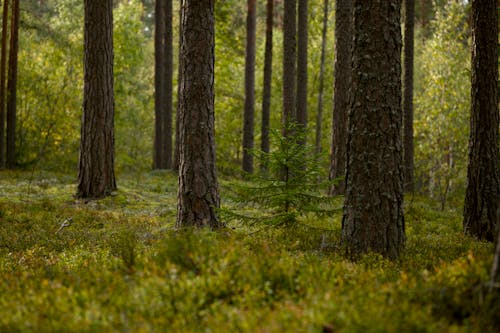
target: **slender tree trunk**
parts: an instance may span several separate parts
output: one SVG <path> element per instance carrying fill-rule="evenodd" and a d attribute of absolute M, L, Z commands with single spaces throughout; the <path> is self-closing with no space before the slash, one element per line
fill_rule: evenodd
<path fill-rule="evenodd" d="M 179 13 L 179 39 L 178 62 L 177 85 L 177 102 L 175 120 L 175 139 L 174 150 L 173 163 L 172 170 L 179 171 L 180 148 L 180 136 L 179 132 L 180 120 L 180 98 L 182 66 L 182 58 L 180 45 L 182 40 L 182 15 L 184 3 L 184 0 L 180 0 Z"/>
<path fill-rule="evenodd" d="M 320 64 L 319 89 L 317 111 L 315 137 L 315 150 L 316 154 L 320 154 L 322 150 L 321 146 L 322 128 L 323 101 L 324 85 L 325 54 L 326 52 L 326 38 L 328 26 L 329 0 L 324 0 L 324 11 L 322 33 L 322 42 Z"/>
<path fill-rule="evenodd" d="M 270 148 L 269 139 L 270 115 L 271 97 L 272 71 L 273 45 L 273 30 L 274 0 L 267 0 L 266 34 L 265 50 L 264 71 L 263 93 L 261 131 L 261 150 L 266 153 L 269 153 Z M 263 158 L 261 166 L 261 170 L 267 170 L 267 163 Z"/>
<path fill-rule="evenodd" d="M 308 0 L 298 0 L 298 10 L 297 55 L 297 88 L 296 103 L 297 121 L 304 130 L 307 128 L 308 117 L 307 106 L 307 100 L 308 62 Z M 304 135 L 304 140 L 303 144 L 305 144 L 306 137 Z"/>
<path fill-rule="evenodd" d="M 403 146 L 404 150 L 403 154 L 404 158 L 404 167 L 405 191 L 410 192 L 414 192 L 414 150 L 413 127 L 413 78 L 414 56 L 414 28 L 415 6 L 414 0 L 405 0 L 405 21 L 404 44 L 404 65 L 403 80 L 404 84 L 403 103 Z"/>
<path fill-rule="evenodd" d="M 16 167 L 16 153 L 15 149 L 16 133 L 16 113 L 17 83 L 18 61 L 18 44 L 19 22 L 19 0 L 13 0 L 12 6 L 11 25 L 11 35 L 9 55 L 9 66 L 7 88 L 8 93 L 7 96 L 7 118 L 6 141 L 6 161 L 7 167 L 12 168 Z"/>
<path fill-rule="evenodd" d="M 347 155 L 348 160 L 346 176 L 347 182 L 346 196 L 342 226 L 342 236 L 348 253 L 352 256 L 371 251 L 392 259 L 398 258 L 405 242 L 405 231 L 403 211 L 403 174 L 401 132 L 402 118 L 401 95 L 401 39 L 400 16 L 401 0 L 390 0 L 379 2 L 373 2 L 368 7 L 365 0 L 354 0 L 354 44 L 353 49 L 352 100 L 349 116 L 348 146 Z"/>
<path fill-rule="evenodd" d="M 254 146 L 254 132 L 255 86 L 255 49 L 256 27 L 256 0 L 247 0 L 247 4 L 248 8 L 247 13 L 247 23 L 246 27 L 247 35 L 246 48 L 245 71 L 245 98 L 244 117 L 243 140 L 243 153 L 242 166 L 244 172 L 253 173 L 253 159 L 252 150 Z"/>
<path fill-rule="evenodd" d="M 6 163 L 5 148 L 5 123 L 6 117 L 5 113 L 6 109 L 6 88 L 5 84 L 6 78 L 7 45 L 8 25 L 9 0 L 4 0 L 3 7 L 2 34 L 1 46 L 0 67 L 0 168 L 5 168 Z"/>
<path fill-rule="evenodd" d="M 171 0 L 156 0 L 155 11 L 155 130 L 154 153 L 154 169 L 167 169 L 171 166 L 172 160 L 172 4 Z"/>
<path fill-rule="evenodd" d="M 284 0 L 283 34 L 283 111 L 282 115 L 283 133 L 285 137 L 289 135 L 288 131 L 290 123 L 296 122 L 297 118 L 295 103 L 296 73 L 297 48 L 296 43 L 296 0 Z"/>
<path fill-rule="evenodd" d="M 114 102 L 113 79 L 113 18 L 112 14 L 113 0 L 84 0 L 85 17 L 84 40 L 84 88 L 79 171 L 79 182 L 76 196 L 80 198 L 101 198 L 110 194 L 116 189 L 114 170 Z"/>
<path fill-rule="evenodd" d="M 184 0 L 182 19 L 182 34 L 181 49 L 182 63 L 180 107 L 180 160 L 177 227 L 195 226 L 200 227 L 208 226 L 212 228 L 221 227 L 216 212 L 220 202 L 216 175 L 214 121 L 214 29 L 214 0 Z"/>
<path fill-rule="evenodd" d="M 345 176 L 346 164 L 347 138 L 347 123 L 351 85 L 352 59 L 353 21 L 353 0 L 336 0 L 335 4 L 336 8 L 335 15 L 335 41 L 336 45 L 335 60 L 334 95 L 334 102 L 332 124 L 332 135 L 331 158 L 329 177 L 330 181 Z M 345 179 L 330 188 L 330 194 L 335 195 L 344 194 L 345 190 Z"/>
<path fill-rule="evenodd" d="M 465 232 L 479 239 L 494 241 L 499 221 L 496 213 L 500 206 L 499 143 L 498 72 L 498 16 L 496 0 L 472 0 L 472 60 L 471 95 L 472 99 L 471 108 L 469 150 L 469 160 L 467 178 L 467 185 L 464 209 L 464 220 L 463 224 Z"/>

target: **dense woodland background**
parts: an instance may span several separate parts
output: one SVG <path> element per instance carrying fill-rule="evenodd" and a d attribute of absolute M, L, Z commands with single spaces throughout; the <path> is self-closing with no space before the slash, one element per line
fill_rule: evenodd
<path fill-rule="evenodd" d="M 364 332 L 368 331 L 411 332 L 498 331 L 499 288 L 490 277 L 495 245 L 464 233 L 463 216 L 466 191 L 471 108 L 471 25 L 473 21 L 470 1 L 424 0 L 415 2 L 413 99 L 414 121 L 414 187 L 407 192 L 397 214 L 405 218 L 397 254 L 346 256 L 342 209 L 344 202 L 343 192 L 331 170 L 332 126 L 337 121 L 334 114 L 336 1 L 309 0 L 306 9 L 298 5 L 298 20 L 308 17 L 307 91 L 307 118 L 307 129 L 283 127 L 284 50 L 285 0 L 274 0 L 270 113 L 271 142 L 269 155 L 247 154 L 243 132 L 248 100 L 245 81 L 248 61 L 255 61 L 254 148 L 260 148 L 266 39 L 266 1 L 255 1 L 255 60 L 246 55 L 248 0 L 215 0 L 215 124 L 216 160 L 222 209 L 216 211 L 223 227 L 218 233 L 206 230 L 176 230 L 178 173 L 175 169 L 176 117 L 178 110 L 178 81 L 181 1 L 172 1 L 172 82 L 165 86 L 172 95 L 171 126 L 164 141 L 155 139 L 155 103 L 159 103 L 155 92 L 155 10 L 155 0 L 113 0 L 114 90 L 114 149 L 117 190 L 104 200 L 79 200 L 74 197 L 78 173 L 84 87 L 84 2 L 80 0 L 28 0 L 8 2 L 20 5 L 16 103 L 15 149 L 0 177 L 0 271 L 4 277 L 0 283 L 0 331 L 221 331 Z M 284 171 L 272 163 L 282 158 L 294 160 L 297 183 L 289 182 L 283 198 L 259 200 L 280 190 Z M 158 147 L 169 147 L 170 161 L 164 165 L 158 159 Z M 297 141 L 290 145 L 280 132 L 297 134 Z M 402 5 L 401 28 L 404 34 L 406 8 Z M 351 187 L 345 209 L 356 194 Z M 14 24 L 11 16 L 2 21 Z"/>

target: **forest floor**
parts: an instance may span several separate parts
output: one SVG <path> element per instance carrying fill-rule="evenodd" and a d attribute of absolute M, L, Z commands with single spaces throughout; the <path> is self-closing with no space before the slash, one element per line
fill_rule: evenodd
<path fill-rule="evenodd" d="M 76 188 L 74 177 L 40 172 L 3 172 L 0 176 L 0 332 L 381 332 L 493 332 L 499 329 L 500 302 L 491 298 L 485 291 L 493 256 L 493 246 L 462 235 L 461 206 L 452 204 L 442 212 L 437 204 L 421 197 L 407 197 L 405 205 L 407 239 L 405 252 L 398 261 L 392 262 L 375 255 L 365 255 L 354 263 L 344 256 L 340 243 L 340 214 L 318 220 L 311 217 L 293 227 L 268 229 L 257 232 L 245 226 L 233 225 L 219 232 L 174 230 L 177 179 L 171 172 L 153 172 L 133 176 L 119 175 L 117 194 L 103 200 L 86 203 L 72 198 Z M 231 206 L 231 201 L 226 199 L 222 188 L 223 204 Z"/>

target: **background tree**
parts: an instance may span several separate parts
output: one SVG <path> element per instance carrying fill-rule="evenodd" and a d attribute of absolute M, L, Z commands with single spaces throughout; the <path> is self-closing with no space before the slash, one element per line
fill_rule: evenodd
<path fill-rule="evenodd" d="M 325 62 L 326 44 L 328 23 L 329 5 L 329 0 L 324 0 L 323 11 L 322 39 L 321 46 L 320 66 L 319 81 L 318 102 L 317 109 L 315 137 L 315 153 L 320 155 L 321 149 L 322 125 L 323 102 L 324 82 Z"/>
<path fill-rule="evenodd" d="M 405 9 L 404 52 L 404 65 L 403 80 L 404 84 L 403 99 L 403 145 L 404 167 L 405 190 L 409 192 L 414 191 L 414 152 L 413 129 L 413 78 L 414 56 L 414 27 L 415 5 L 414 0 L 404 0 Z"/>
<path fill-rule="evenodd" d="M 16 167 L 16 130 L 17 86 L 18 60 L 19 32 L 19 17 L 20 13 L 19 0 L 13 0 L 12 4 L 11 27 L 11 35 L 9 53 L 9 63 L 7 89 L 7 109 L 6 148 L 6 161 L 7 167 L 12 168 Z"/>
<path fill-rule="evenodd" d="M 254 146 L 254 132 L 255 86 L 255 49 L 256 27 L 256 0 L 247 0 L 247 14 L 246 29 L 247 33 L 246 46 L 245 69 L 245 101 L 243 127 L 243 156 L 242 167 L 244 172 L 253 173 L 253 159 L 252 150 Z"/>
<path fill-rule="evenodd" d="M 469 161 L 467 176 L 467 187 L 464 208 L 464 231 L 472 236 L 490 241 L 495 241 L 498 222 L 497 210 L 500 206 L 499 143 L 498 75 L 498 13 L 496 0 L 472 0 L 472 64 L 471 91 L 472 101 L 470 117 Z"/>
<path fill-rule="evenodd" d="M 335 41 L 336 45 L 335 60 L 334 99 L 332 130 L 331 159 L 329 176 L 330 180 L 345 176 L 346 162 L 347 138 L 347 122 L 351 84 L 353 24 L 353 0 L 337 0 L 335 3 Z M 345 181 L 341 181 L 330 188 L 330 194 L 334 195 L 339 194 L 343 194 L 345 190 Z"/>
<path fill-rule="evenodd" d="M 282 125 L 284 136 L 288 137 L 287 129 L 290 128 L 289 124 L 297 121 L 297 116 L 295 104 L 296 88 L 296 67 L 297 55 L 296 37 L 297 33 L 296 26 L 296 18 L 297 0 L 284 0 L 283 33 L 283 104 Z"/>
<path fill-rule="evenodd" d="M 267 0 L 266 15 L 266 29 L 265 44 L 264 67 L 263 89 L 262 106 L 261 135 L 261 150 L 265 153 L 269 153 L 269 137 L 270 119 L 271 97 L 272 70 L 273 52 L 273 30 L 274 0 Z M 262 171 L 266 169 L 266 161 L 262 160 L 261 167 Z"/>
<path fill-rule="evenodd" d="M 297 76 L 296 105 L 297 121 L 305 130 L 307 127 L 308 118 L 307 105 L 307 94 L 308 72 L 308 0 L 298 0 L 298 15 L 297 38 Z M 303 139 L 305 144 L 306 139 L 305 135 Z"/>
<path fill-rule="evenodd" d="M 349 253 L 354 256 L 364 252 L 373 251 L 393 259 L 398 258 L 405 242 L 405 229 L 403 211 L 403 187 L 401 129 L 402 118 L 401 99 L 401 59 L 400 0 L 390 0 L 366 6 L 366 2 L 362 0 L 354 0 L 354 30 L 352 90 L 353 94 L 349 117 L 346 182 L 347 186 L 342 225 L 342 236 Z"/>
<path fill-rule="evenodd" d="M 100 198 L 108 195 L 116 189 L 114 170 L 114 101 L 113 78 L 113 0 L 84 0 L 85 15 L 84 36 L 84 89 L 79 171 L 79 182 L 76 196 L 80 198 Z"/>
<path fill-rule="evenodd" d="M 7 44 L 8 24 L 9 0 L 4 0 L 3 4 L 2 27 L 1 47 L 0 64 L 0 168 L 5 168 L 5 100 L 6 92 L 5 88 L 6 74 Z"/>
<path fill-rule="evenodd" d="M 182 62 L 181 49 L 180 47 L 182 39 L 182 11 L 184 0 L 180 0 L 179 13 L 178 15 L 179 19 L 179 27 L 178 31 L 179 35 L 179 39 L 178 46 L 179 44 L 178 57 L 178 61 L 177 84 L 177 98 L 175 120 L 175 139 L 173 161 L 172 170 L 178 171 L 179 169 L 180 149 L 179 145 L 180 135 L 179 131 L 180 113 L 180 96 L 181 82 L 181 78 L 182 70 L 181 72 Z"/>
<path fill-rule="evenodd" d="M 172 161 L 172 78 L 173 74 L 172 55 L 172 0 L 156 0 L 155 9 L 155 129 L 154 152 L 154 161 L 153 165 L 155 169 L 166 169 L 171 167 Z"/>
<path fill-rule="evenodd" d="M 177 227 L 191 226 L 216 228 L 220 226 L 216 211 L 220 204 L 216 172 L 215 157 L 214 116 L 214 46 L 215 42 L 214 9 L 214 0 L 201 1 L 197 0 L 185 0 L 182 9 L 182 29 L 181 52 L 182 56 L 180 102 L 180 162 L 178 200 Z"/>

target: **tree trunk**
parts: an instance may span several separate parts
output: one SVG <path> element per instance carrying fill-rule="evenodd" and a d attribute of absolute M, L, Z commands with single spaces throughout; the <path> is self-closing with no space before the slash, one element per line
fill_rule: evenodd
<path fill-rule="evenodd" d="M 83 198 L 101 198 L 109 194 L 116 189 L 114 170 L 114 103 L 113 80 L 113 18 L 112 14 L 113 0 L 84 0 L 85 19 L 84 40 L 84 85 L 83 108 L 79 170 L 79 182 L 76 197 Z"/>
<path fill-rule="evenodd" d="M 347 136 L 347 123 L 351 85 L 352 59 L 353 23 L 353 0 L 337 0 L 335 3 L 336 7 L 335 16 L 335 41 L 336 45 L 335 60 L 334 95 L 334 102 L 332 124 L 332 135 L 331 158 L 329 177 L 330 181 L 345 176 L 346 164 Z M 330 194 L 335 195 L 344 194 L 345 190 L 345 179 L 330 188 Z"/>
<path fill-rule="evenodd" d="M 322 43 L 320 63 L 319 89 L 318 96 L 317 114 L 316 121 L 316 125 L 315 150 L 316 154 L 320 154 L 322 149 L 321 148 L 322 126 L 323 101 L 324 85 L 324 70 L 325 64 L 326 42 L 326 37 L 328 25 L 329 4 L 329 0 L 324 0 L 324 11 L 322 33 Z"/>
<path fill-rule="evenodd" d="M 181 72 L 182 62 L 182 58 L 180 45 L 182 40 L 182 11 L 184 0 L 180 0 L 179 13 L 179 39 L 178 62 L 177 85 L 177 102 L 175 120 L 175 139 L 173 161 L 172 170 L 179 171 L 180 148 L 179 137 L 180 137 L 179 133 L 180 111 L 180 98 L 181 82 L 181 78 L 182 70 Z"/>
<path fill-rule="evenodd" d="M 401 39 L 400 16 L 401 0 L 391 0 L 373 3 L 368 7 L 365 0 L 354 0 L 354 34 L 352 84 L 352 101 L 349 113 L 349 122 L 346 182 L 347 186 L 342 225 L 342 236 L 348 253 L 352 256 L 371 251 L 392 259 L 398 258 L 405 242 L 405 229 L 403 211 L 403 176 L 401 132 L 402 119 L 401 96 Z"/>
<path fill-rule="evenodd" d="M 290 124 L 296 122 L 295 94 L 296 82 L 296 62 L 297 58 L 296 45 L 296 0 L 284 0 L 283 34 L 283 111 L 282 115 L 283 133 L 286 138 L 289 135 L 288 130 Z"/>
<path fill-rule="evenodd" d="M 469 157 L 466 194 L 464 208 L 464 220 L 463 224 L 465 232 L 479 239 L 494 241 L 496 234 L 496 228 L 499 223 L 496 212 L 500 205 L 499 143 L 498 74 L 498 16 L 496 0 L 472 0 L 472 68 L 471 95 L 472 99 L 470 124 Z"/>
<path fill-rule="evenodd" d="M 218 191 L 215 160 L 214 109 L 214 0 L 185 0 L 183 8 L 181 52 L 182 56 L 180 102 L 180 160 L 177 227 L 195 226 L 200 227 L 208 226 L 212 228 L 221 227 L 216 212 L 220 201 Z"/>
<path fill-rule="evenodd" d="M 491 289 L 493 289 L 496 285 L 496 287 L 500 292 L 500 228 L 498 228 L 497 232 L 496 247 L 493 264 L 492 266 L 491 277 Z M 497 222 L 500 221 L 500 207 L 498 207 L 496 214 Z"/>
<path fill-rule="evenodd" d="M 263 95 L 262 105 L 261 136 L 261 150 L 266 153 L 269 153 L 270 148 L 269 139 L 270 115 L 271 95 L 272 73 L 273 43 L 273 30 L 274 0 L 267 0 L 266 35 L 265 49 L 264 70 Z M 262 159 L 261 170 L 267 170 L 266 160 Z"/>
<path fill-rule="evenodd" d="M 413 127 L 413 78 L 414 56 L 414 27 L 415 5 L 414 0 L 405 0 L 405 21 L 404 44 L 404 65 L 403 80 L 404 84 L 403 103 L 403 146 L 405 191 L 410 192 L 414 192 L 414 150 Z"/>
<path fill-rule="evenodd" d="M 19 22 L 19 16 L 20 12 L 19 7 L 19 0 L 13 0 L 12 6 L 11 25 L 11 35 L 9 55 L 9 64 L 7 88 L 7 117 L 6 140 L 6 161 L 7 167 L 13 169 L 16 165 L 16 154 L 15 150 L 16 138 L 16 110 L 17 106 L 16 102 L 17 94 L 17 83 L 18 61 L 18 44 Z"/>
<path fill-rule="evenodd" d="M 5 113 L 6 109 L 5 107 L 6 103 L 6 89 L 5 85 L 6 77 L 6 68 L 7 50 L 8 20 L 9 2 L 8 0 L 4 0 L 3 7 L 2 34 L 1 46 L 0 67 L 0 168 L 5 168 L 6 163 L 5 154 L 5 123 L 6 117 Z"/>
<path fill-rule="evenodd" d="M 256 27 L 256 0 L 247 0 L 247 7 L 248 5 L 246 28 L 247 34 L 245 68 L 245 98 L 243 136 L 243 153 L 242 166 L 244 172 L 253 173 L 253 159 L 252 150 L 254 146 L 254 131 L 255 85 L 255 49 Z"/>
<path fill-rule="evenodd" d="M 308 116 L 307 107 L 307 100 L 308 62 L 308 0 L 298 0 L 298 20 L 297 43 L 297 88 L 296 103 L 297 121 L 304 131 L 307 129 Z M 304 132 L 303 142 L 301 143 L 305 144 L 306 137 Z"/>
<path fill-rule="evenodd" d="M 166 169 L 170 168 L 172 161 L 172 4 L 171 0 L 156 0 L 155 11 L 155 130 L 154 153 L 154 169 Z"/>

